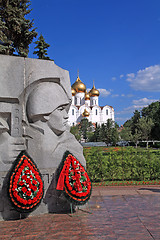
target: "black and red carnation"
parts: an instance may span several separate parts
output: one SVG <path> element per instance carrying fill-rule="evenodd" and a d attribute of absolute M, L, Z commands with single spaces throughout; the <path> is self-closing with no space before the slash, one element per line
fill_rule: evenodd
<path fill-rule="evenodd" d="M 91 194 L 91 190 L 92 188 L 90 179 L 85 169 L 81 164 L 72 154 L 67 151 L 65 154 L 61 164 L 59 168 L 59 178 L 57 184 L 57 190 L 64 190 L 65 195 L 67 199 L 73 203 L 78 205 L 82 205 L 86 203 L 89 199 Z"/>
<path fill-rule="evenodd" d="M 40 203 L 42 199 L 44 190 L 43 189 L 43 183 L 41 175 L 35 163 L 34 162 L 26 152 L 27 151 L 22 151 L 17 158 L 15 162 L 12 170 L 10 175 L 9 186 L 9 196 L 13 204 L 16 208 L 18 210 L 24 212 L 29 212 L 34 210 Z"/>

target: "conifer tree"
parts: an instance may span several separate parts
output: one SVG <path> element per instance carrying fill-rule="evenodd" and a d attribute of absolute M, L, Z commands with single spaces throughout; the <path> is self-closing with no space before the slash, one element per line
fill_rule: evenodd
<path fill-rule="evenodd" d="M 37 41 L 34 43 L 38 45 L 34 48 L 39 50 L 33 52 L 33 54 L 37 54 L 38 58 L 41 59 L 50 60 L 50 59 L 47 55 L 47 50 L 46 50 L 49 46 L 50 48 L 50 45 L 46 43 L 44 37 L 41 35 L 43 34 L 41 34 Z"/>
<path fill-rule="evenodd" d="M 19 55 L 20 56 L 27 57 L 28 55 L 29 50 L 29 46 L 32 42 L 34 37 L 38 36 L 37 35 L 35 28 L 33 30 L 33 20 L 31 21 L 24 17 L 32 11 L 29 8 L 30 4 L 30 0 L 0 0 L 0 17 L 1 15 L 0 22 L 0 53 L 9 55 L 13 55 L 15 53 Z"/>
<path fill-rule="evenodd" d="M 5 54 L 9 54 L 9 53 L 14 51 L 13 46 L 12 48 L 12 43 L 14 43 L 10 40 L 8 38 L 4 33 L 4 32 L 7 28 L 5 22 L 2 21 L 0 16 L 0 53 Z"/>

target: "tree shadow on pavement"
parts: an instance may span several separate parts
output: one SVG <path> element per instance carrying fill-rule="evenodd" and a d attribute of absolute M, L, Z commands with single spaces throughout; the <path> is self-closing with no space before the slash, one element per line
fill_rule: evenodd
<path fill-rule="evenodd" d="M 160 193 L 160 189 L 152 188 L 141 188 L 138 190 L 148 190 L 154 192 Z"/>

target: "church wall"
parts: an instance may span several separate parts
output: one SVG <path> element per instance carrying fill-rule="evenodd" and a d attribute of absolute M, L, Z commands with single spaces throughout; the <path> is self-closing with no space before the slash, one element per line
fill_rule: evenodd
<path fill-rule="evenodd" d="M 100 122 L 101 108 L 98 106 L 94 106 L 92 109 L 91 114 L 92 112 L 92 122 L 95 123 L 97 122 L 98 124 Z"/>
<path fill-rule="evenodd" d="M 102 122 L 106 123 L 108 119 L 112 119 L 114 122 L 114 116 L 113 118 L 114 114 L 113 109 L 109 106 L 104 106 L 102 110 Z"/>
<path fill-rule="evenodd" d="M 85 94 L 86 93 L 83 93 L 79 92 L 81 93 L 76 93 L 75 98 L 75 104 L 76 106 L 80 106 L 84 104 L 85 102 L 85 98 L 84 100 Z"/>
<path fill-rule="evenodd" d="M 75 105 L 75 96 L 72 96 L 72 104 Z"/>
<path fill-rule="evenodd" d="M 83 113 L 85 109 L 90 113 L 90 111 L 91 111 L 89 107 L 85 105 L 82 105 L 79 109 L 80 114 L 84 114 Z"/>
<path fill-rule="evenodd" d="M 92 95 L 90 91 L 90 100 L 85 100 L 85 93 L 83 92 L 76 92 L 76 95 L 73 97 L 72 95 L 72 104 L 71 108 L 69 112 L 69 124 L 72 126 L 74 122 L 75 125 L 79 123 L 83 118 L 83 115 L 82 115 L 85 109 L 90 113 L 89 117 L 87 117 L 88 121 L 93 122 L 91 123 L 96 123 L 100 125 L 107 122 L 108 119 L 112 119 L 114 122 L 114 109 L 111 107 L 107 105 L 103 107 L 100 107 L 99 104 L 99 94 L 96 95 L 96 93 Z M 75 107 L 77 107 L 77 114 L 73 116 L 72 113 L 73 109 L 73 105 Z"/>
<path fill-rule="evenodd" d="M 90 100 L 85 100 L 85 104 L 86 106 L 90 106 Z"/>
<path fill-rule="evenodd" d="M 94 106 L 97 105 L 98 107 L 98 97 L 96 96 L 92 97 L 90 97 L 90 106 Z"/>
<path fill-rule="evenodd" d="M 70 106 L 72 107 L 70 107 L 68 115 L 69 115 L 68 124 L 71 126 L 73 126 L 73 122 L 74 124 L 75 125 L 76 125 L 78 116 L 78 110 L 76 106 L 72 105 Z"/>

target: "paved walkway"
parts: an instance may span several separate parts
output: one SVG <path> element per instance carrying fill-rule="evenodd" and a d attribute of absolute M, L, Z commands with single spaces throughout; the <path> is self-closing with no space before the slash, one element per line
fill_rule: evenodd
<path fill-rule="evenodd" d="M 78 240 L 95 240 L 99 239 L 114 240 L 147 240 L 160 239 L 160 186 L 138 186 L 136 187 L 94 187 L 92 197 L 84 210 L 79 210 L 72 215 L 70 214 L 47 214 L 16 221 L 7 221 L 9 222 L 0 221 L 0 239 L 7 240 L 5 239 L 18 240 L 53 240 L 57 239 Z"/>

